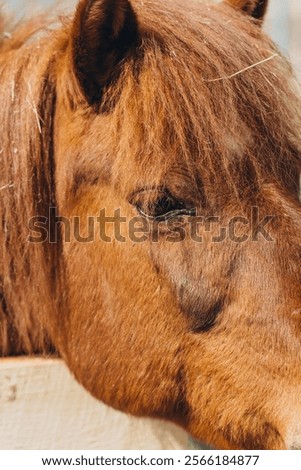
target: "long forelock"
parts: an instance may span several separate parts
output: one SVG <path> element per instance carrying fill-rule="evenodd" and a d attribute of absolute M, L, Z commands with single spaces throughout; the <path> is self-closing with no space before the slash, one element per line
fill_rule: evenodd
<path fill-rule="evenodd" d="M 119 95 L 113 114 L 113 123 L 123 131 L 117 145 L 121 154 L 136 155 L 142 167 L 149 168 L 149 158 L 157 159 L 156 172 L 159 166 L 163 172 L 180 158 L 191 168 L 200 167 L 200 173 L 210 181 L 220 174 L 235 193 L 245 182 L 245 165 L 251 166 L 259 181 L 272 177 L 281 185 L 288 185 L 296 172 L 300 171 L 301 125 L 300 99 L 290 65 L 275 46 L 254 21 L 226 6 L 216 5 L 196 5 L 190 9 L 173 2 L 163 8 L 161 2 L 144 2 L 144 6 L 136 5 L 142 22 L 143 40 L 137 56 L 128 61 L 118 85 L 108 96 Z"/>

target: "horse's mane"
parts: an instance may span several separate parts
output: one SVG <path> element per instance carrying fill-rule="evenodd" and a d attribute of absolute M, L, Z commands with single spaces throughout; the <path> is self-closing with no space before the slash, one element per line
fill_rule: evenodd
<path fill-rule="evenodd" d="M 144 38 L 136 57 L 128 58 L 118 80 L 104 95 L 105 108 L 110 110 L 111 148 L 134 159 L 151 174 L 150 158 L 160 158 L 162 171 L 180 158 L 194 173 L 197 167 L 210 196 L 219 178 L 239 198 L 251 177 L 260 185 L 268 178 L 281 186 L 296 186 L 296 175 L 300 167 L 301 136 L 301 107 L 290 67 L 273 44 L 252 20 L 226 6 L 220 8 L 216 5 L 200 8 L 197 3 L 176 2 L 148 1 L 133 3 L 141 23 Z M 47 316 L 49 323 L 58 298 L 62 301 L 58 286 L 60 278 L 58 265 L 60 258 L 59 245 L 28 245 L 28 220 L 35 215 L 48 217 L 48 206 L 56 206 L 53 126 L 57 91 L 66 97 L 66 103 L 74 108 L 82 103 L 77 93 L 70 93 L 75 76 L 56 82 L 56 58 L 63 58 L 71 32 L 70 22 L 66 21 L 58 31 L 35 35 L 51 21 L 42 17 L 37 21 L 26 22 L 8 31 L 4 19 L 0 20 L 3 36 L 0 43 L 0 121 L 3 129 L 0 147 L 1 160 L 0 181 L 2 231 L 0 237 L 3 254 L 0 260 L 0 297 L 2 301 L 0 346 L 2 353 L 48 351 L 52 342 L 41 326 Z M 92 109 L 86 116 L 94 116 Z"/>
<path fill-rule="evenodd" d="M 54 51 L 49 46 L 45 34 L 40 35 L 51 22 L 46 16 L 12 25 L 1 15 L 0 70 L 1 93 L 0 100 L 1 106 L 0 117 L 2 129 L 0 149 L 1 155 L 0 182 L 1 201 L 0 206 L 2 225 L 0 237 L 3 254 L 0 261 L 0 308 L 1 335 L 0 340 L 0 353 L 6 355 L 47 351 L 51 349 L 50 342 L 47 334 L 41 326 L 41 315 L 54 309 L 55 302 L 51 299 L 54 283 L 49 284 L 49 280 L 54 277 L 55 250 L 51 250 L 48 244 L 41 247 L 27 244 L 29 218 L 37 214 L 48 217 L 48 207 L 55 203 L 53 149 L 52 144 L 53 119 L 55 108 L 55 88 L 52 68 Z M 38 33 L 41 37 L 36 39 Z"/>

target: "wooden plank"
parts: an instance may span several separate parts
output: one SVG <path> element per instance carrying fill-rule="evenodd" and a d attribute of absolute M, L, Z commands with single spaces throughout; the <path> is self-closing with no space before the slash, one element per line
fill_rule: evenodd
<path fill-rule="evenodd" d="M 154 420 L 134 418 L 118 412 L 100 403 L 89 395 L 73 378 L 61 360 L 32 358 L 0 360 L 0 449 L 57 450 L 97 450 L 176 449 L 189 449 L 188 436 L 179 428 L 170 424 Z"/>

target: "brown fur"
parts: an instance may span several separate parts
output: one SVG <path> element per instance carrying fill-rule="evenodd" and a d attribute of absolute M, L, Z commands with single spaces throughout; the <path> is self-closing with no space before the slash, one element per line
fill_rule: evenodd
<path fill-rule="evenodd" d="M 268 2 L 239 2 L 234 5 L 249 13 L 250 17 L 227 5 L 160 1 L 82 0 L 72 21 L 66 20 L 59 30 L 32 37 L 36 30 L 34 22 L 12 31 L 12 37 L 1 42 L 0 77 L 0 120 L 2 125 L 0 182 L 1 202 L 0 316 L 1 328 L 0 345 L 3 355 L 58 351 L 77 378 L 94 396 L 114 407 L 136 415 L 158 416 L 177 422 L 196 437 L 220 448 L 282 449 L 295 443 L 290 435 L 298 431 L 295 416 L 300 416 L 300 322 L 294 313 L 300 309 L 300 204 L 298 200 L 301 141 L 300 101 L 289 65 L 261 30 L 256 19 L 261 19 Z M 136 207 L 151 208 L 163 188 L 203 216 L 218 215 L 221 223 L 213 225 L 213 234 L 236 214 L 251 217 L 251 206 L 259 206 L 262 216 L 275 215 L 270 227 L 273 243 L 261 238 L 238 245 L 229 240 L 214 244 L 205 230 L 203 243 L 196 244 L 187 238 L 178 243 L 169 243 L 163 231 L 157 243 L 132 244 L 125 226 L 123 230 L 127 243 L 64 243 L 63 234 L 56 244 L 28 244 L 28 220 L 35 215 L 47 217 L 50 205 L 66 217 L 96 215 L 103 206 L 111 215 L 118 206 L 128 218 L 137 215 Z"/>

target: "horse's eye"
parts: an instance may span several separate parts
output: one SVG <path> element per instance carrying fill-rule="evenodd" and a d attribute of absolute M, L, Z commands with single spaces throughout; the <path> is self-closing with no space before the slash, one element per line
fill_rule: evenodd
<path fill-rule="evenodd" d="M 131 198 L 131 202 L 137 209 L 140 214 L 144 217 L 156 221 L 165 220 L 181 216 L 196 216 L 196 209 L 171 195 L 168 190 L 145 190 L 140 192 Z"/>

